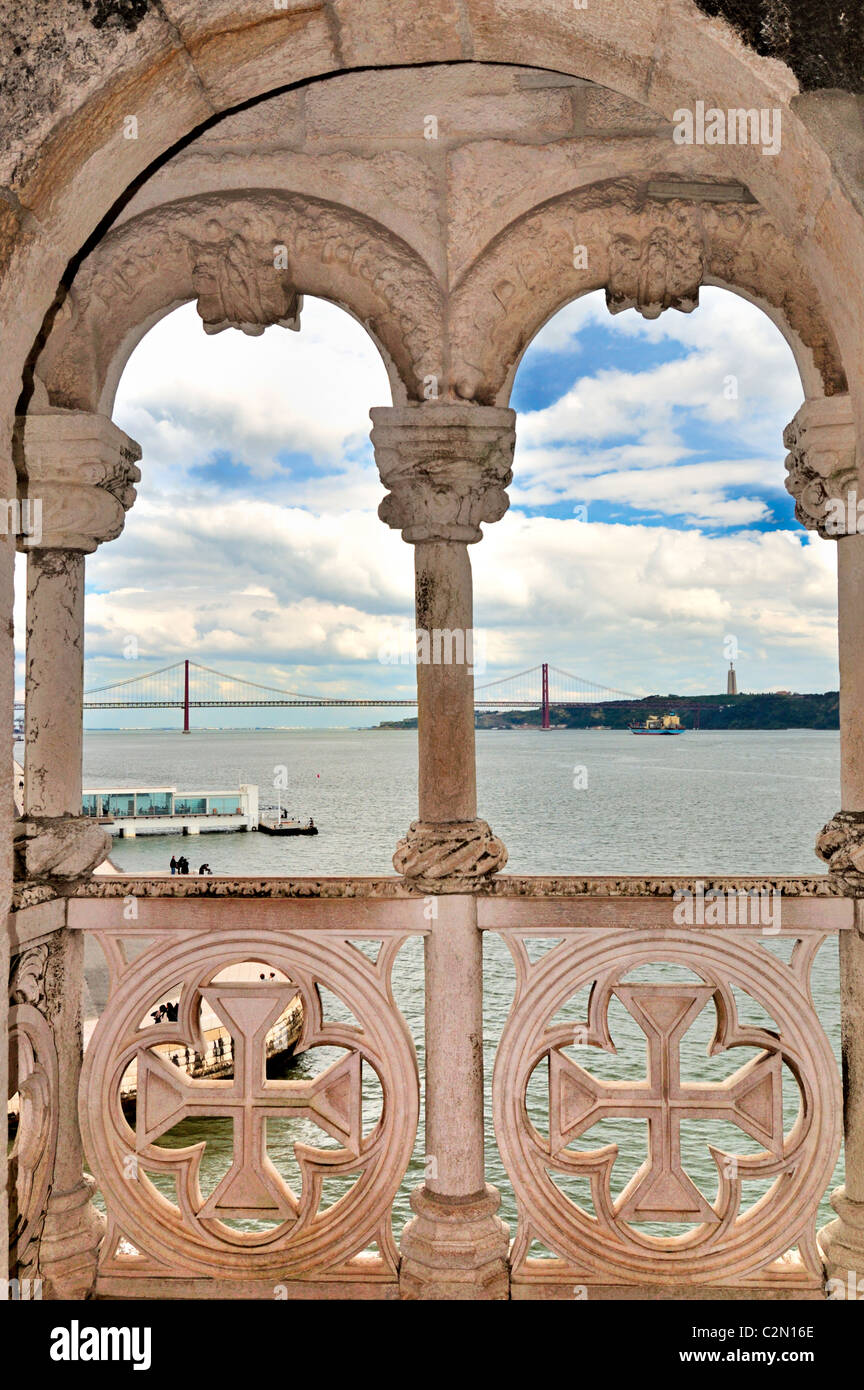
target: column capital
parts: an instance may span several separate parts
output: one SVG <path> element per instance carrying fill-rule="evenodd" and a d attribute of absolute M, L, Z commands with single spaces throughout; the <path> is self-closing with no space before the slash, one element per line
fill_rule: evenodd
<path fill-rule="evenodd" d="M 19 539 L 20 549 L 57 549 L 91 553 L 102 542 L 116 538 L 123 529 L 126 512 L 136 500 L 135 486 L 141 475 L 136 463 L 141 459 L 141 447 L 105 416 L 85 411 L 57 411 L 26 416 L 23 421 L 23 441 L 26 475 L 21 484 L 21 496 L 31 503 L 30 525 Z M 41 506 L 34 526 L 33 506 Z"/>
<path fill-rule="evenodd" d="M 848 393 L 806 400 L 783 432 L 783 441 L 789 452 L 785 461 L 787 470 L 786 489 L 795 500 L 795 516 L 805 528 L 817 531 L 822 538 L 836 539 L 849 530 L 844 520 L 831 514 L 840 511 L 845 520 L 849 495 L 857 483 L 856 452 L 856 433 L 851 401 Z M 832 504 L 842 503 L 839 509 Z"/>
<path fill-rule="evenodd" d="M 424 405 L 374 408 L 369 412 L 374 425 L 371 435 L 380 476 L 389 493 L 379 506 L 379 518 L 392 528 L 401 529 L 405 542 L 444 541 L 474 543 L 482 538 L 480 523 L 498 521 L 510 506 L 505 489 L 510 482 L 515 441 L 515 412 L 511 409 L 462 404 L 429 404 Z"/>
<path fill-rule="evenodd" d="M 822 827 L 816 839 L 815 853 L 828 864 L 830 873 L 843 880 L 844 884 L 856 895 L 864 886 L 864 813 L 840 810 Z"/>

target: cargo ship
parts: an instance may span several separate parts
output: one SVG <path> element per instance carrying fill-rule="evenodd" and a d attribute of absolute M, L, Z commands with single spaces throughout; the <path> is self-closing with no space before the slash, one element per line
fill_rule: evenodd
<path fill-rule="evenodd" d="M 678 714 L 671 713 L 663 715 L 649 715 L 643 723 L 629 725 L 631 733 L 639 735 L 652 735 L 669 736 L 684 733 Z"/>

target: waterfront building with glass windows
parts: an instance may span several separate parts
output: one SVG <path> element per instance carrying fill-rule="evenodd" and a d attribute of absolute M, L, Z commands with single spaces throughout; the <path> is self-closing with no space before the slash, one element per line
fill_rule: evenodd
<path fill-rule="evenodd" d="M 258 824 L 258 787 L 243 783 L 235 790 L 178 792 L 176 787 L 120 788 L 84 789 L 82 796 L 83 815 L 99 821 L 111 834 L 123 838 L 130 838 L 140 834 L 161 834 L 173 832 L 188 834 L 256 829 Z"/>

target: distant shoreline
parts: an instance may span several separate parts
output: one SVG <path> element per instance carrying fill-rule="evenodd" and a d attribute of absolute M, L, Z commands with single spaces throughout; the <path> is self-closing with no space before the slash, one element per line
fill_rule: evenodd
<path fill-rule="evenodd" d="M 839 693 L 832 691 L 819 694 L 756 694 L 689 696 L 649 696 L 640 701 L 613 702 L 566 707 L 550 704 L 550 728 L 621 731 L 636 723 L 643 722 L 649 713 L 677 713 L 684 728 L 690 730 L 697 726 L 703 731 L 722 730 L 780 731 L 798 729 L 831 731 L 839 729 Z M 505 729 L 540 728 L 542 711 L 538 708 L 475 712 L 475 729 Z M 410 730 L 418 727 L 415 716 L 401 721 L 385 721 L 374 727 L 378 731 Z"/>

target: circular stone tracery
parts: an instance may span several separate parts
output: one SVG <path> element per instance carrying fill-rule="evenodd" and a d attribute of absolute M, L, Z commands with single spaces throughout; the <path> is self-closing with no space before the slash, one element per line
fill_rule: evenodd
<path fill-rule="evenodd" d="M 82 1074 L 80 1112 L 85 1149 L 115 1224 L 137 1251 L 171 1267 L 170 1273 L 239 1278 L 305 1273 L 340 1265 L 378 1238 L 414 1145 L 418 1108 L 416 1063 L 408 1030 L 389 998 L 384 973 L 347 942 L 325 934 L 319 939 L 293 937 L 289 946 L 275 934 L 263 943 L 260 934 L 222 933 L 154 945 L 122 973 L 89 1045 Z M 301 1048 L 331 1046 L 347 1049 L 347 1056 L 308 1081 L 263 1081 L 263 1037 L 298 988 L 305 1008 Z M 206 1201 L 201 1196 L 197 1176 L 204 1144 L 174 1151 L 157 1146 L 158 1135 L 200 1107 L 202 1113 L 232 1115 L 235 1131 L 233 1167 Z M 202 998 L 228 1023 L 235 1045 L 234 1082 L 187 1081 L 152 1050 L 155 1042 L 200 1049 L 198 1018 Z M 342 1143 L 339 1149 L 294 1148 L 303 1178 L 299 1201 L 266 1158 L 260 1136 L 268 1115 L 303 1112 Z M 380 1120 L 367 1135 L 362 1133 L 360 1075 L 363 1062 L 376 1072 L 384 1098 Z M 259 960 L 288 979 L 262 983 L 217 983 L 231 961 Z M 175 991 L 182 980 L 178 1022 L 139 1028 L 153 1002 Z M 120 1082 L 134 1059 L 138 1070 L 136 1135 L 125 1121 L 120 1104 Z M 344 1002 L 362 1026 L 327 1022 L 322 1017 L 317 981 Z M 323 1179 L 357 1173 L 353 1187 L 331 1206 L 318 1210 Z M 224 1222 L 250 1213 L 256 1203 L 263 1219 L 277 1222 L 267 1231 L 236 1231 Z M 176 1175 L 179 1206 L 164 1199 L 146 1176 L 148 1170 Z"/>
<path fill-rule="evenodd" d="M 678 933 L 615 932 L 568 938 L 531 967 L 522 960 L 524 978 L 499 1047 L 493 1085 L 495 1124 L 501 1157 L 515 1188 L 523 1227 L 582 1275 L 628 1283 L 721 1283 L 751 1275 L 809 1237 L 809 1224 L 834 1170 L 840 1139 L 840 1105 L 833 1054 L 803 984 L 762 947 Z M 726 1153 L 710 1148 L 718 1167 L 718 1196 L 712 1210 L 700 1195 L 669 1153 L 669 1116 L 705 1115 L 712 1108 L 729 1118 L 775 1150 L 725 1164 Z M 565 1058 L 562 1050 L 578 1040 L 614 1051 L 605 1013 L 614 992 L 636 1018 L 648 1039 L 649 1076 L 610 1099 L 605 1086 Z M 578 1153 L 569 1145 L 604 1113 L 646 1118 L 666 1135 L 649 1139 L 649 1159 L 615 1203 L 610 1195 L 610 1175 L 617 1147 Z M 677 1044 L 712 997 L 718 1014 L 711 1055 L 738 1046 L 762 1052 L 721 1086 L 676 1085 Z M 533 1073 L 548 1055 L 550 1080 L 550 1133 L 542 1136 L 527 1117 L 526 1094 Z M 625 986 L 621 979 L 638 967 L 667 963 L 688 968 L 705 985 Z M 656 1209 L 663 1201 L 679 1203 L 677 1220 L 699 1223 L 684 1235 L 661 1239 L 636 1230 L 628 1221 L 661 1219 Z M 549 1173 L 555 1170 L 591 1176 L 596 1219 L 563 1194 Z M 738 1024 L 732 986 L 755 998 L 778 1024 L 779 1034 Z M 782 1067 L 792 1072 L 800 1093 L 799 1115 L 791 1131 L 784 1135 L 777 1088 Z M 548 1024 L 561 1007 L 587 985 L 593 985 L 587 1025 Z M 769 1193 L 738 1216 L 743 1179 L 775 1178 Z M 650 1086 L 652 1047 L 665 1052 L 664 1083 Z"/>

